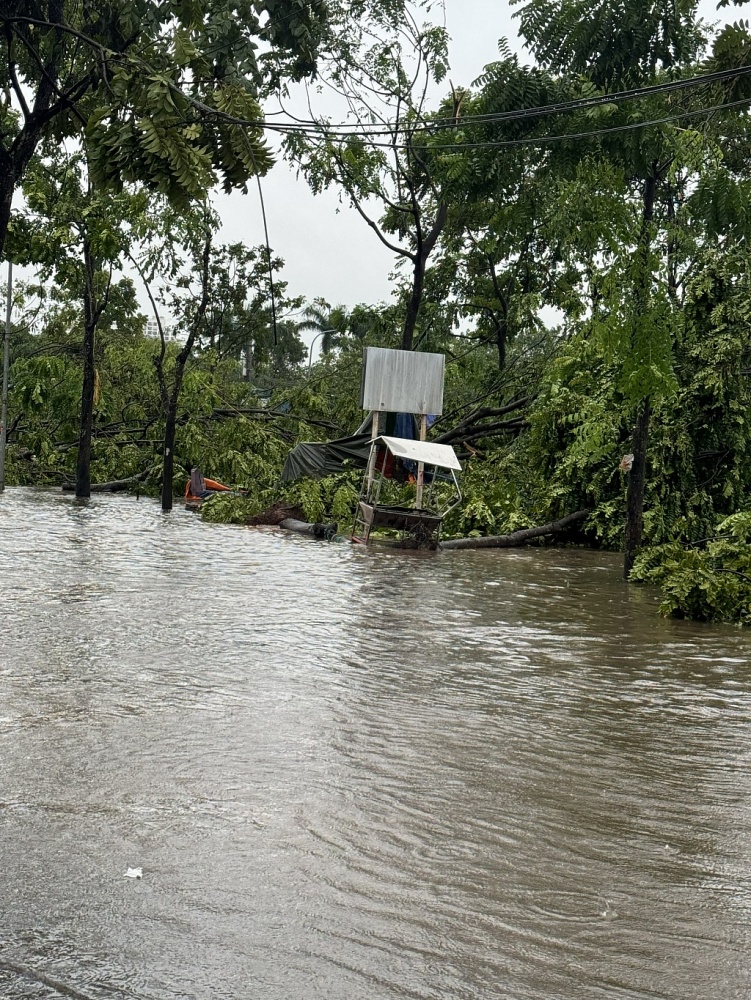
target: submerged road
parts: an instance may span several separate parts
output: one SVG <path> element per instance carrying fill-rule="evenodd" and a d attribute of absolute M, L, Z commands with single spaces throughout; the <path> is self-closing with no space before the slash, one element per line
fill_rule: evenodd
<path fill-rule="evenodd" d="M 623 584 L 618 556 L 575 550 L 518 550 L 420 555 L 314 542 L 279 532 L 207 525 L 180 509 L 165 517 L 152 500 L 104 495 L 84 504 L 57 492 L 10 488 L 0 500 L 0 998 L 23 1000 L 85 997 L 89 1000 L 486 1000 L 730 1000 L 751 994 L 751 633 L 659 619 L 655 594 Z"/>

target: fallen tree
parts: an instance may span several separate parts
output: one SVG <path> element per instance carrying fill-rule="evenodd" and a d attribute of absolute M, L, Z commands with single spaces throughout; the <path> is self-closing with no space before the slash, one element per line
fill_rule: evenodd
<path fill-rule="evenodd" d="M 99 484 L 90 484 L 90 492 L 122 492 L 131 488 L 134 484 L 145 480 L 155 467 L 153 466 L 137 474 L 127 478 Z M 62 487 L 62 491 L 71 492 L 76 492 L 76 483 L 65 483 Z"/>
<path fill-rule="evenodd" d="M 581 510 L 547 524 L 519 530 L 505 535 L 451 539 L 441 542 L 439 549 L 467 549 L 520 547 L 537 538 L 562 533 L 574 525 L 583 521 L 589 514 L 590 510 Z M 315 524 L 293 518 L 288 518 L 276 522 L 280 528 L 316 538 L 329 540 L 337 534 L 337 524 Z M 398 544 L 401 548 L 403 543 L 395 543 L 391 540 L 378 540 L 379 544 Z"/>
<path fill-rule="evenodd" d="M 527 425 L 522 415 L 508 420 L 482 423 L 489 418 L 502 416 L 524 408 L 530 403 L 530 397 L 526 396 L 501 407 L 493 408 L 485 407 L 476 409 L 452 428 L 444 432 L 435 438 L 436 443 L 451 443 L 464 440 L 468 438 L 478 438 L 495 434 L 503 430 L 519 431 Z"/>
<path fill-rule="evenodd" d="M 562 533 L 575 524 L 584 520 L 589 514 L 589 510 L 580 510 L 555 521 L 539 526 L 519 530 L 510 534 L 472 538 L 449 539 L 441 543 L 440 549 L 470 549 L 519 547 L 524 545 L 535 538 Z"/>

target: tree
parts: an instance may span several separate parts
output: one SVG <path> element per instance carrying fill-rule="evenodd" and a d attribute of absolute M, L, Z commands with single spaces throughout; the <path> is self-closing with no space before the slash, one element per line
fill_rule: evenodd
<path fill-rule="evenodd" d="M 302 332 L 313 332 L 316 337 L 321 336 L 321 353 L 326 356 L 337 346 L 342 337 L 347 336 L 350 319 L 350 314 L 346 307 L 341 305 L 333 307 L 322 298 L 316 298 L 303 309 L 302 313 L 303 319 L 298 322 L 298 330 Z"/>
<path fill-rule="evenodd" d="M 508 346 L 516 335 L 540 328 L 539 309 L 544 302 L 560 305 L 572 279 L 560 256 L 559 239 L 550 218 L 556 213 L 555 197 L 560 177 L 551 168 L 549 155 L 532 141 L 546 128 L 539 118 L 523 116 L 524 108 L 535 108 L 570 97 L 570 81 L 558 81 L 542 70 L 521 66 L 516 56 L 512 55 L 505 40 L 500 40 L 501 59 L 487 67 L 476 82 L 480 92 L 465 99 L 465 114 L 447 165 L 452 203 L 451 221 L 440 240 L 445 278 L 453 291 L 459 316 L 470 317 L 475 326 L 473 336 L 494 346 L 500 371 L 504 368 Z"/>
<path fill-rule="evenodd" d="M 210 302 L 211 253 L 219 223 L 217 214 L 205 203 L 188 213 L 176 212 L 167 205 L 148 231 L 149 239 L 141 262 L 131 257 L 144 283 L 153 307 L 160 338 L 160 349 L 153 359 L 164 421 L 164 435 L 162 443 L 162 509 L 169 512 L 173 505 L 174 452 L 179 402 L 187 364 L 206 329 L 206 317 Z M 166 334 L 151 286 L 157 267 L 169 283 L 168 299 L 171 312 L 184 338 L 182 346 L 176 354 L 168 352 Z"/>
<path fill-rule="evenodd" d="M 289 159 L 298 164 L 315 193 L 335 184 L 381 242 L 408 266 L 409 275 L 402 327 L 401 348 L 412 350 L 423 296 L 427 263 L 447 222 L 449 207 L 442 190 L 440 166 L 430 147 L 428 97 L 430 86 L 443 83 L 447 69 L 447 33 L 441 26 L 417 24 L 416 14 L 405 5 L 401 23 L 359 21 L 352 24 L 337 53 L 326 62 L 327 81 L 339 94 L 356 130 L 347 136 L 330 129 L 328 121 L 319 118 L 317 132 L 295 132 L 284 141 Z M 440 112 L 456 123 L 461 111 L 463 94 L 455 91 Z M 373 218 L 371 204 L 376 201 L 383 213 L 379 221 Z"/>
<path fill-rule="evenodd" d="M 160 348 L 154 359 L 164 419 L 162 502 L 164 511 L 172 508 L 176 436 L 182 388 L 189 366 L 195 364 L 203 353 L 214 368 L 222 357 L 238 358 L 241 353 L 254 372 L 263 367 L 276 378 L 303 359 L 305 350 L 291 321 L 274 322 L 269 303 L 267 247 L 248 248 L 240 244 L 216 245 L 219 218 L 206 202 L 189 213 L 176 211 L 165 203 L 147 229 L 139 258 L 132 257 L 151 299 L 160 333 Z M 157 299 L 170 317 L 182 342 L 178 351 L 169 351 Z M 286 299 L 286 282 L 274 282 L 276 301 L 283 308 L 298 308 L 302 299 Z M 271 257 L 272 270 L 280 270 L 284 261 Z M 211 370 L 205 382 L 207 393 L 211 391 Z"/>
<path fill-rule="evenodd" d="M 519 9 L 521 32 L 540 63 L 551 71 L 581 74 L 597 88 L 606 91 L 654 84 L 665 74 L 683 71 L 694 64 L 702 41 L 696 17 L 696 0 L 684 0 L 668 7 L 657 0 L 640 0 L 625 7 L 614 0 L 568 0 L 564 4 L 548 0 L 526 0 Z M 629 142 L 621 136 L 614 141 L 601 140 L 602 152 L 620 165 L 626 175 L 641 186 L 641 219 L 638 236 L 632 250 L 630 318 L 630 337 L 635 357 L 649 358 L 650 352 L 643 347 L 653 328 L 654 258 L 652 252 L 655 235 L 655 203 L 660 196 L 676 152 L 671 132 L 658 129 L 643 129 Z M 647 451 L 654 385 L 650 379 L 650 363 L 633 373 L 632 387 L 638 391 L 632 446 L 633 462 L 629 476 L 624 544 L 624 574 L 627 578 L 642 540 Z"/>
<path fill-rule="evenodd" d="M 123 191 L 116 195 L 105 195 L 92 184 L 84 151 L 68 156 L 47 142 L 44 155 L 35 157 L 27 170 L 23 186 L 29 215 L 16 220 L 13 235 L 13 256 L 19 261 L 39 265 L 46 276 L 54 275 L 57 284 L 69 289 L 82 305 L 82 347 L 83 371 L 76 481 L 76 495 L 84 498 L 90 496 L 92 431 L 96 398 L 95 344 L 97 327 L 108 305 L 114 269 L 129 247 L 132 227 L 145 209 L 145 196 Z"/>
<path fill-rule="evenodd" d="M 180 203 L 202 197 L 214 184 L 243 189 L 250 175 L 267 171 L 272 161 L 258 129 L 242 124 L 262 118 L 256 92 L 270 82 L 312 75 L 326 15 L 325 0 L 288 5 L 276 0 L 193 0 L 189 3 L 165 3 L 155 0 L 49 0 L 4 0 L 0 14 L 4 43 L 0 85 L 0 249 L 3 253 L 14 193 L 43 137 L 85 136 L 93 182 L 117 190 L 126 182 L 138 181 Z M 268 47 L 263 58 L 256 55 L 259 41 Z M 263 12 L 270 16 L 264 26 L 260 23 Z"/>
<path fill-rule="evenodd" d="M 285 314 L 299 309 L 303 301 L 301 297 L 287 297 L 287 283 L 275 276 L 284 268 L 284 261 L 270 253 L 266 246 L 249 247 L 241 243 L 213 245 L 209 265 L 209 303 L 197 347 L 214 352 L 217 358 L 230 357 L 243 361 L 246 380 L 251 381 L 254 372 L 263 369 L 284 368 L 300 361 L 304 356 L 304 347 L 296 336 L 294 323 L 282 318 Z M 270 284 L 273 275 L 273 308 Z"/>

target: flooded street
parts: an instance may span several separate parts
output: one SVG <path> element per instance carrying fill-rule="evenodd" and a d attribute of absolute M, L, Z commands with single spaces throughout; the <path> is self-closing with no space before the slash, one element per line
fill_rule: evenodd
<path fill-rule="evenodd" d="M 578 550 L 473 551 L 424 556 L 319 543 L 279 532 L 207 525 L 181 509 L 166 517 L 152 500 L 109 495 L 82 504 L 59 492 L 10 489 L 0 501 L 0 998 L 179 1000 L 609 1000 L 730 1000 L 751 994 L 751 632 L 659 619 L 656 594 L 622 583 L 619 556 Z M 143 879 L 123 877 L 139 866 Z"/>

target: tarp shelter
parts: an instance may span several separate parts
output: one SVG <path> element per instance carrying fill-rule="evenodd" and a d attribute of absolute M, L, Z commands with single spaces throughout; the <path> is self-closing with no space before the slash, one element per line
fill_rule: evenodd
<path fill-rule="evenodd" d="M 304 442 L 299 444 L 288 454 L 282 473 L 282 481 L 288 481 L 303 477 L 319 478 L 342 471 L 345 462 L 350 461 L 355 468 L 365 469 L 370 451 L 371 438 L 369 434 L 358 434 L 328 442 Z"/>
<path fill-rule="evenodd" d="M 281 476 L 283 482 L 303 477 L 319 478 L 342 471 L 345 462 L 349 462 L 352 468 L 365 469 L 369 458 L 371 441 L 372 414 L 369 414 L 363 423 L 353 435 L 327 442 L 302 442 L 289 452 Z M 387 429 L 397 433 L 401 437 L 416 437 L 416 427 L 412 414 L 389 413 L 386 420 Z"/>

